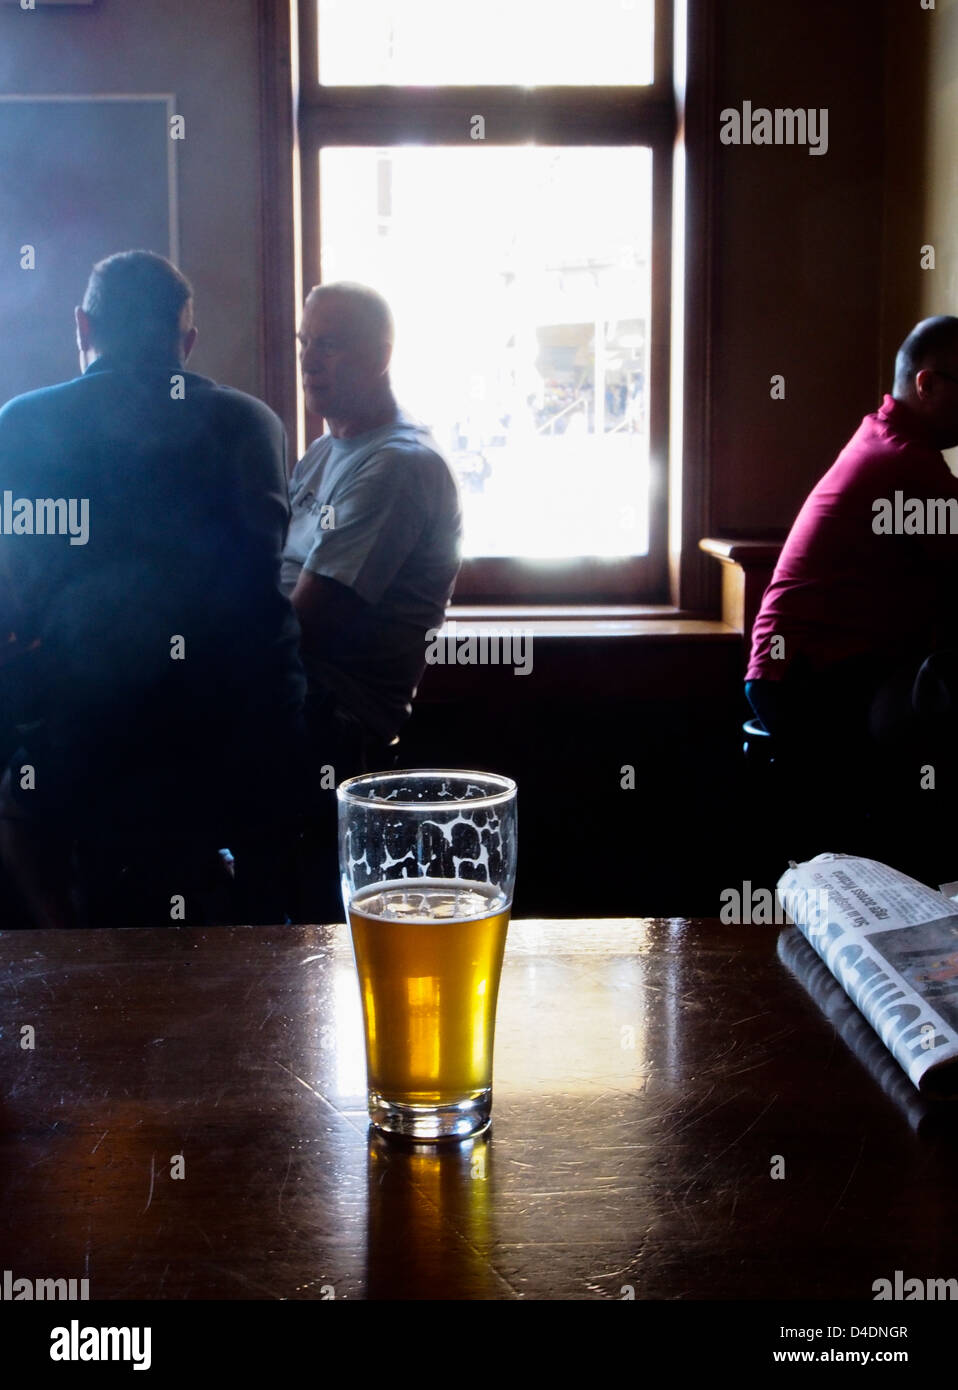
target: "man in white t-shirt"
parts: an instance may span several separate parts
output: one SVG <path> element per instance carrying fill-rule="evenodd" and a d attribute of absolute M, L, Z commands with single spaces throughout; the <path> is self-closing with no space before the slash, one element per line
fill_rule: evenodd
<path fill-rule="evenodd" d="M 298 336 L 306 402 L 311 411 L 324 417 L 329 431 L 313 442 L 297 465 L 290 483 L 291 521 L 283 557 L 282 581 L 299 619 L 317 749 L 334 766 L 337 781 L 378 760 L 406 718 L 425 666 L 426 632 L 441 625 L 459 568 L 461 513 L 456 477 L 426 428 L 398 409 L 388 374 L 394 333 L 390 309 L 379 293 L 358 284 L 339 282 L 314 288 L 307 297 Z"/>

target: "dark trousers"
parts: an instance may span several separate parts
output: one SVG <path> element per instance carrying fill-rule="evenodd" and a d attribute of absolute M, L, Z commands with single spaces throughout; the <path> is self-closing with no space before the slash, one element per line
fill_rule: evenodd
<path fill-rule="evenodd" d="M 50 738 L 45 726 L 35 726 L 11 758 L 7 813 L 19 836 L 5 851 L 12 874 L 24 894 L 38 872 L 56 880 L 63 919 L 77 926 L 196 925 L 281 923 L 294 913 L 298 846 L 307 807 L 303 785 L 305 737 L 301 712 L 280 711 L 274 719 L 204 730 L 192 744 L 172 739 L 161 749 L 131 733 L 123 745 L 71 747 Z M 22 788 L 19 770 L 26 763 L 35 769 L 36 790 Z"/>
<path fill-rule="evenodd" d="M 789 819 L 795 857 L 828 849 L 885 859 L 926 881 L 938 883 L 940 876 L 953 877 L 953 827 L 958 816 L 958 651 L 948 649 L 934 652 L 860 657 L 817 672 L 798 662 L 781 682 L 758 680 L 745 684 L 748 701 L 775 741 L 776 783 L 784 797 L 775 814 Z"/>
<path fill-rule="evenodd" d="M 746 695 L 753 709 L 773 737 L 784 747 L 802 754 L 819 749 L 828 755 L 883 757 L 902 767 L 916 767 L 919 759 L 940 763 L 942 772 L 954 762 L 958 743 L 958 650 L 948 649 L 926 654 L 910 654 L 890 660 L 869 654 L 816 672 L 796 661 L 782 681 L 756 680 L 745 683 Z"/>
<path fill-rule="evenodd" d="M 307 698 L 308 762 L 311 789 L 307 827 L 300 846 L 298 920 L 321 923 L 345 921 L 339 870 L 337 785 L 364 772 L 387 770 L 396 764 L 396 742 L 371 734 L 356 720 L 338 708 L 330 695 L 312 694 Z"/>

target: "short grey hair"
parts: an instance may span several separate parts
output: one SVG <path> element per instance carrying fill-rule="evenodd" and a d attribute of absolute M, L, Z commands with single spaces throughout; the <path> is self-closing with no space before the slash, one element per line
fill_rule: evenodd
<path fill-rule="evenodd" d="M 385 298 L 375 289 L 355 282 L 339 281 L 313 286 L 306 299 L 322 296 L 336 296 L 348 302 L 356 317 L 376 341 L 390 345 L 394 343 L 395 329 L 393 315 Z"/>

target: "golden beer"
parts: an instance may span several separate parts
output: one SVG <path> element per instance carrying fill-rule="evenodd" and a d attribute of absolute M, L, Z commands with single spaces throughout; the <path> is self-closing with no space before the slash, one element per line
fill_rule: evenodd
<path fill-rule="evenodd" d="M 482 1097 L 491 1086 L 495 1009 L 511 906 L 500 889 L 478 882 L 416 878 L 387 881 L 359 890 L 350 903 L 349 916 L 364 1013 L 369 1091 L 395 1105 L 432 1107 L 457 1104 Z"/>

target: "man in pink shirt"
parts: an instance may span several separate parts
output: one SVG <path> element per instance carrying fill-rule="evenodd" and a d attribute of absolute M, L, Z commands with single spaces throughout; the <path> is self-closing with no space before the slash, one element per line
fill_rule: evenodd
<path fill-rule="evenodd" d="M 792 527 L 753 628 L 745 694 L 771 733 L 795 746 L 849 752 L 877 746 L 925 747 L 958 727 L 958 485 L 940 451 L 958 445 L 958 317 L 938 316 L 918 323 L 897 352 L 893 390 L 877 412 L 866 416 L 852 439 L 810 493 Z"/>

